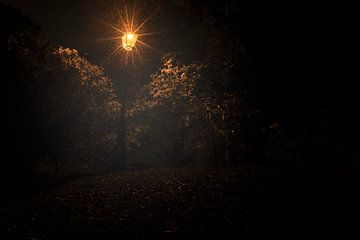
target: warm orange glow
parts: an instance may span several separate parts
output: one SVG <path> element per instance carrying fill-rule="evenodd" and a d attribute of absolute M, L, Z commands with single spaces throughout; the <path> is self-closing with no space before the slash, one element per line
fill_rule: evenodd
<path fill-rule="evenodd" d="M 138 36 L 136 34 L 129 32 L 127 32 L 123 35 L 122 40 L 122 45 L 124 49 L 128 51 L 132 51 L 134 49 Z"/>
<path fill-rule="evenodd" d="M 137 17 L 141 15 L 136 12 L 135 4 L 132 8 L 125 6 L 122 11 L 116 8 L 114 8 L 116 11 L 117 19 L 111 22 L 116 22 L 113 24 L 102 21 L 110 30 L 110 36 L 103 39 L 112 41 L 113 45 L 113 49 L 109 54 L 108 58 L 115 56 L 122 56 L 125 64 L 127 64 L 130 60 L 132 64 L 135 64 L 135 60 L 143 61 L 142 54 L 146 48 L 155 49 L 146 42 L 148 37 L 155 33 L 145 31 L 145 25 L 154 14 L 156 9 L 147 17 L 141 21 Z"/>

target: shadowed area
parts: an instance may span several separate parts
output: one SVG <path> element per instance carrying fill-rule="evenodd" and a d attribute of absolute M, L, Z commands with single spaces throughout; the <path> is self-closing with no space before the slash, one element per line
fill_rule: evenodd
<path fill-rule="evenodd" d="M 313 52 L 303 57 L 300 28 L 296 23 L 307 18 L 296 3 L 276 1 L 216 0 L 0 0 L 1 124 L 0 197 L 0 239 L 276 239 L 283 237 L 287 239 L 360 239 L 359 232 L 360 121 L 358 117 L 358 88 L 349 85 L 342 74 L 333 85 L 327 77 L 310 74 L 304 76 L 309 60 L 316 59 Z M 331 75 L 338 68 L 325 67 Z M 324 18 L 332 30 L 336 25 Z M 337 43 L 327 50 L 337 47 L 342 51 L 341 44 Z"/>
<path fill-rule="evenodd" d="M 350 174 L 346 177 L 339 173 L 292 170 L 277 170 L 265 168 L 243 168 L 231 169 L 225 169 L 159 170 L 135 171 L 119 174 L 112 173 L 77 179 L 61 185 L 50 191 L 42 192 L 33 197 L 14 202 L 0 212 L 2 226 L 7 228 L 11 237 L 42 239 L 111 239 L 115 237 L 122 239 L 211 239 L 269 238 L 282 237 L 296 239 L 321 239 L 351 237 L 359 236 L 359 222 L 347 216 L 359 213 L 359 188 L 353 183 L 359 180 L 359 175 Z"/>

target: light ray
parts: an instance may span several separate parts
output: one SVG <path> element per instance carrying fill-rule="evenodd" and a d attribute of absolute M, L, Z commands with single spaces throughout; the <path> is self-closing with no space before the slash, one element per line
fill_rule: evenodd
<path fill-rule="evenodd" d="M 143 20 L 139 21 L 136 7 L 134 4 L 132 7 L 124 6 L 121 10 L 117 8 L 114 8 L 115 12 L 115 17 L 117 17 L 117 24 L 112 23 L 108 23 L 103 20 L 100 20 L 106 28 L 110 30 L 110 36 L 100 39 L 102 41 L 112 42 L 113 48 L 108 55 L 105 61 L 116 56 L 121 56 L 125 64 L 129 63 L 134 64 L 138 61 L 142 62 L 143 60 L 142 54 L 144 53 L 144 48 L 155 50 L 157 52 L 155 48 L 146 41 L 148 36 L 158 34 L 154 32 L 146 31 L 146 24 L 151 18 L 155 12 L 153 12 L 149 15 Z M 155 8 L 154 11 L 155 11 L 159 8 Z"/>
<path fill-rule="evenodd" d="M 132 17 L 131 24 L 131 29 L 130 29 L 132 33 L 133 31 L 134 22 L 135 16 L 135 4 L 133 7 Z"/>

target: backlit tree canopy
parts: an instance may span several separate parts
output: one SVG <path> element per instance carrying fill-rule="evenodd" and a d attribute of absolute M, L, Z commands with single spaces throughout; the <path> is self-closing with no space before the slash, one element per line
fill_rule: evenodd
<path fill-rule="evenodd" d="M 127 113 L 129 120 L 132 124 L 129 129 L 129 145 L 137 147 L 151 145 L 157 154 L 171 165 L 183 165 L 187 162 L 205 162 L 205 164 L 230 164 L 230 154 L 236 155 L 238 149 L 234 149 L 234 142 L 238 140 L 241 131 L 243 131 L 240 120 L 247 117 L 248 106 L 241 101 L 239 97 L 229 92 L 221 93 L 211 87 L 211 79 L 207 78 L 208 65 L 202 63 L 188 64 L 182 64 L 179 58 L 174 53 L 164 57 L 163 66 L 158 72 L 152 75 L 149 83 L 142 88 L 135 103 Z M 149 137 L 143 137 L 144 133 Z"/>
<path fill-rule="evenodd" d="M 9 36 L 8 45 L 9 50 L 15 58 L 18 70 L 13 77 L 22 88 L 17 89 L 17 100 L 18 118 L 22 123 L 15 126 L 18 130 L 17 138 L 21 140 L 30 153 L 37 154 L 33 157 L 38 161 L 42 159 L 48 159 L 56 165 L 56 175 L 61 168 L 67 165 L 72 168 L 93 167 L 109 164 L 112 149 L 114 145 L 114 129 L 121 106 L 115 93 L 111 80 L 104 75 L 102 68 L 92 64 L 84 58 L 80 56 L 77 50 L 61 47 L 53 47 L 37 35 L 30 33 Z"/>

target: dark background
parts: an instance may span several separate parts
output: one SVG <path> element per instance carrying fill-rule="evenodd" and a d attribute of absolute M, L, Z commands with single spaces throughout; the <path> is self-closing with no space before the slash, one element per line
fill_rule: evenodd
<path fill-rule="evenodd" d="M 307 58 L 299 53 L 304 49 L 303 34 L 300 24 L 306 22 L 307 16 L 299 15 L 301 6 L 283 1 L 268 2 L 246 1 L 193 1 L 175 1 L 167 3 L 160 1 L 145 1 L 149 8 L 146 14 L 157 8 L 154 15 L 152 24 L 156 24 L 157 15 L 167 15 L 172 16 L 167 24 L 162 23 L 151 28 L 160 33 L 153 36 L 160 41 L 153 43 L 155 48 L 164 53 L 175 50 L 179 51 L 193 60 L 197 60 L 196 55 L 201 42 L 186 44 L 187 39 L 178 36 L 189 30 L 185 27 L 197 21 L 197 15 L 201 14 L 201 8 L 204 4 L 215 13 L 229 2 L 234 5 L 234 11 L 224 16 L 220 11 L 216 20 L 218 25 L 230 32 L 230 38 L 239 38 L 243 43 L 250 60 L 244 63 L 249 66 L 246 73 L 254 98 L 268 113 L 279 119 L 290 118 L 287 123 L 295 126 L 288 126 L 294 131 L 298 131 L 308 124 L 311 108 L 311 95 L 313 84 L 311 77 L 300 76 L 302 72 L 308 68 Z M 104 1 L 47 1 L 35 0 L 27 1 L 15 0 L 2 2 L 19 6 L 37 23 L 42 27 L 45 34 L 53 42 L 67 47 L 79 49 L 82 53 L 87 53 L 90 60 L 96 64 L 107 65 L 111 68 L 119 67 L 115 61 L 107 61 L 107 42 L 101 41 L 108 32 L 98 19 L 108 21 L 109 14 L 116 8 L 120 8 L 127 2 L 110 0 Z M 150 69 L 156 69 L 159 63 L 150 56 L 151 61 L 143 65 L 147 66 L 150 62 Z M 167 8 L 167 4 L 173 5 L 172 12 Z M 184 8 L 188 8 L 184 14 L 175 11 L 184 12 Z"/>
<path fill-rule="evenodd" d="M 0 44 L 3 88 L 1 96 L 2 134 L 0 224 L 0 238 L 9 234 L 13 237 L 40 239 L 44 238 L 103 239 L 119 236 L 128 239 L 240 239 L 249 237 L 268 238 L 321 239 L 358 235 L 358 182 L 360 158 L 358 107 L 358 89 L 348 82 L 354 77 L 340 67 L 342 58 L 333 55 L 331 51 L 344 51 L 344 44 L 330 45 L 330 36 L 321 41 L 315 40 L 316 33 L 329 29 L 338 37 L 346 36 L 345 30 L 339 31 L 339 17 L 324 16 L 318 29 L 312 31 L 305 25 L 309 19 L 303 4 L 286 1 L 179 0 L 137 1 L 97 0 L 0 0 L 1 21 Z M 178 90 L 171 92 L 174 102 L 162 99 L 163 103 L 129 117 L 125 116 L 126 109 L 106 105 L 109 96 L 122 106 L 146 106 L 150 94 L 143 96 L 143 87 L 155 82 L 155 89 L 163 86 L 156 81 L 179 84 L 174 69 L 192 76 L 202 75 L 193 96 L 208 100 L 210 108 L 204 110 L 201 100 L 191 105 L 186 102 L 190 94 L 178 98 Z M 152 34 L 141 39 L 152 47 L 140 49 L 142 58 L 129 65 L 124 62 L 125 51 L 110 54 L 121 42 L 105 40 L 114 37 L 113 25 L 118 26 L 118 10 L 136 4 L 137 17 L 141 20 L 151 17 L 142 30 Z M 132 133 L 137 133 L 137 126 L 141 132 L 134 145 L 129 144 Z M 208 63 L 204 71 L 190 66 Z M 79 53 L 66 48 L 77 49 Z"/>
<path fill-rule="evenodd" d="M 166 53 L 175 51 L 181 53 L 186 62 L 195 62 L 201 60 L 208 49 L 206 42 L 216 41 L 216 35 L 209 35 L 211 39 L 203 42 L 204 35 L 198 34 L 199 25 L 204 32 L 216 29 L 223 39 L 229 38 L 229 43 L 239 43 L 234 54 L 236 70 L 233 77 L 241 80 L 231 83 L 234 90 L 246 89 L 248 101 L 256 108 L 261 110 L 268 122 L 279 122 L 287 136 L 301 142 L 305 160 L 311 163 L 328 162 L 322 158 L 338 156 L 335 164 L 350 164 L 358 151 L 357 135 L 359 131 L 356 121 L 357 90 L 343 80 L 344 76 L 336 75 L 336 65 L 328 73 L 335 73 L 330 77 L 326 72 L 319 76 L 313 72 L 312 62 L 321 51 L 309 52 L 306 44 L 314 37 L 304 32 L 308 17 L 302 11 L 302 6 L 281 1 L 263 3 L 255 1 L 146 1 L 138 2 L 138 13 L 143 16 L 153 15 L 145 29 L 156 34 L 146 39 L 156 49 L 144 51 L 144 61 L 137 65 L 139 83 L 146 82 L 148 76 L 159 68 L 161 56 Z M 108 57 L 113 46 L 103 39 L 111 35 L 103 22 L 111 23 L 114 11 L 129 3 L 125 1 L 43 1 L 39 0 L 25 1 L 16 0 L 3 2 L 20 7 L 34 22 L 40 25 L 45 36 L 55 44 L 77 49 L 93 63 L 104 67 L 107 74 L 116 81 L 120 78 L 123 68 L 120 57 Z M 209 12 L 213 22 L 207 28 L 201 19 L 205 9 Z M 325 61 L 318 61 L 318 69 L 333 67 Z M 224 9 L 229 5 L 232 9 Z M 334 81 L 333 77 L 339 78 Z"/>

